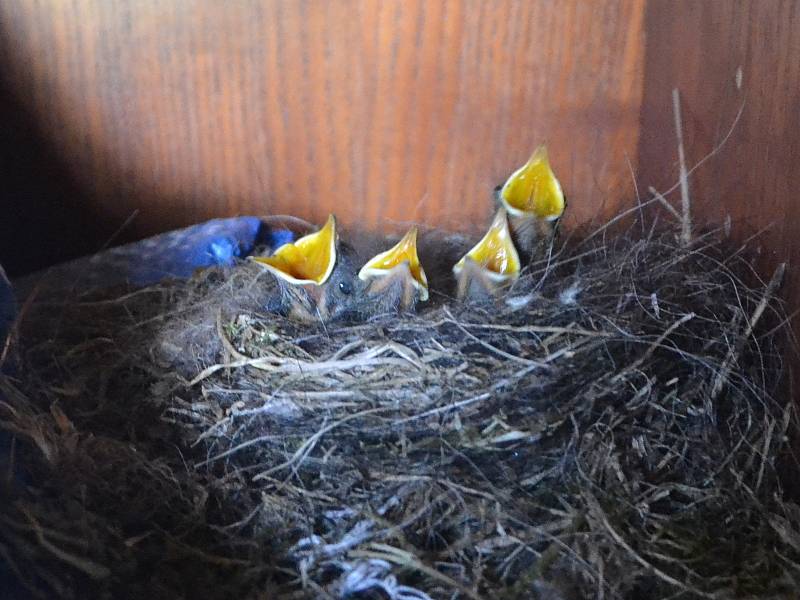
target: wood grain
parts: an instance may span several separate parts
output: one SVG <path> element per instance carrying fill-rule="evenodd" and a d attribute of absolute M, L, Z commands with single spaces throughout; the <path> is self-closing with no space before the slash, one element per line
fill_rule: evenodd
<path fill-rule="evenodd" d="M 662 190 L 670 186 L 677 178 L 677 157 L 671 95 L 672 88 L 680 89 L 689 166 L 709 157 L 693 175 L 690 183 L 695 215 L 701 223 L 721 224 L 728 215 L 732 219 L 732 235 L 740 241 L 762 231 L 751 245 L 762 248 L 762 266 L 768 270 L 787 259 L 791 265 L 800 265 L 800 168 L 800 28 L 800 3 L 789 1 L 765 1 L 709 2 L 685 0 L 650 0 L 646 18 L 647 41 L 639 159 L 640 183 L 653 183 Z M 800 278 L 792 268 L 785 292 L 795 307 L 800 306 Z M 733 125 L 741 109 L 741 118 Z"/>
<path fill-rule="evenodd" d="M 26 0 L 0 3 L 0 58 L 18 101 L 29 109 L 40 133 L 78 183 L 83 194 L 81 203 L 95 240 L 109 235 L 137 209 L 139 214 L 120 240 L 135 238 L 216 216 L 252 213 L 291 213 L 320 222 L 332 210 L 344 221 L 390 230 L 400 221 L 414 220 L 455 228 L 483 225 L 489 209 L 490 190 L 545 140 L 569 197 L 573 218 L 584 220 L 632 196 L 630 168 L 635 166 L 642 83 L 644 2 L 640 0 L 489 1 L 284 1 L 147 0 L 112 2 L 101 0 Z"/>

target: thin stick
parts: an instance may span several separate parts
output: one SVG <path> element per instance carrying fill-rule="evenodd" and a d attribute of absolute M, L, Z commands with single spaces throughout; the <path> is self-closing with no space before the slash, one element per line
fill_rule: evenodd
<path fill-rule="evenodd" d="M 28 519 L 34 530 L 37 540 L 41 546 L 57 558 L 67 564 L 82 572 L 92 578 L 97 580 L 109 578 L 112 571 L 107 567 L 94 561 L 81 557 L 57 547 L 46 539 L 43 531 L 38 522 L 30 512 L 22 507 L 22 511 Z"/>
<path fill-rule="evenodd" d="M 691 204 L 688 183 L 688 174 L 686 166 L 684 144 L 683 140 L 680 95 L 676 87 L 672 92 L 676 132 L 678 143 L 678 152 L 680 172 L 680 181 L 682 213 L 681 224 L 682 222 L 681 240 L 684 246 L 688 246 L 691 242 L 692 232 Z"/>
<path fill-rule="evenodd" d="M 723 389 L 733 366 L 737 360 L 745 344 L 752 334 L 758 322 L 783 281 L 786 267 L 786 263 L 781 263 L 776 269 L 764 292 L 764 294 L 747 323 L 745 330 L 741 338 L 729 350 L 716 376 L 712 387 L 711 396 L 712 401 L 716 399 Z"/>
<path fill-rule="evenodd" d="M 105 242 L 98 251 L 98 253 L 103 251 L 109 248 L 122 233 L 126 230 L 139 214 L 139 209 L 135 209 L 117 229 Z"/>
<path fill-rule="evenodd" d="M 707 154 L 690 168 L 687 173 L 687 176 L 691 176 L 692 174 L 709 160 L 721 151 L 735 130 L 742 115 L 746 104 L 743 101 L 728 131 L 719 143 Z M 680 186 L 680 180 L 671 187 L 662 193 L 665 197 L 669 195 Z"/>
<path fill-rule="evenodd" d="M 379 408 L 368 409 L 357 413 L 351 414 L 339 420 L 324 427 L 308 438 L 288 460 L 283 463 L 254 476 L 253 481 L 257 481 L 268 477 L 274 473 L 284 469 L 302 461 L 325 434 L 338 427 L 352 420 L 364 417 L 370 415 L 388 411 L 389 407 L 377 407 Z"/>
<path fill-rule="evenodd" d="M 661 193 L 657 191 L 654 187 L 650 186 L 648 189 L 651 195 L 659 201 L 679 222 L 682 218 L 680 213 L 667 201 Z"/>
<path fill-rule="evenodd" d="M 630 372 L 639 368 L 663 343 L 674 331 L 687 322 L 696 317 L 696 314 L 692 312 L 684 315 L 679 319 L 672 323 L 669 328 L 660 335 L 648 348 L 641 357 L 640 357 L 628 367 L 618 372 L 616 376 L 611 381 L 615 383 L 626 377 Z"/>

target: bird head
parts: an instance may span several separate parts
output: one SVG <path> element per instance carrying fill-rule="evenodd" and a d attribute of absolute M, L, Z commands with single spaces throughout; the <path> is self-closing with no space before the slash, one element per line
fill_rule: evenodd
<path fill-rule="evenodd" d="M 457 298 L 473 302 L 484 302 L 496 297 L 519 277 L 520 269 L 520 259 L 510 232 L 506 210 L 501 207 L 497 212 L 487 232 L 481 240 L 458 261 L 453 268 L 457 283 Z"/>
<path fill-rule="evenodd" d="M 340 242 L 337 232 L 335 216 L 330 215 L 325 225 L 317 231 L 301 237 L 292 243 L 287 243 L 279 247 L 270 256 L 250 257 L 255 262 L 271 273 L 279 284 L 277 297 L 268 299 L 268 308 L 304 322 L 325 321 L 341 317 L 353 309 L 364 287 L 357 277 L 355 254 L 349 246 Z"/>
<path fill-rule="evenodd" d="M 503 208 L 507 211 L 511 230 L 520 249 L 525 253 L 531 255 L 535 253 L 538 244 L 548 243 L 554 229 L 554 222 L 562 216 L 565 208 L 565 199 L 560 183 L 551 168 L 546 147 L 542 145 L 535 150 L 527 162 L 513 173 L 499 190 L 498 199 Z"/>
<path fill-rule="evenodd" d="M 417 228 L 413 226 L 398 243 L 391 248 L 374 256 L 359 270 L 358 277 L 366 286 L 366 302 L 370 305 L 371 311 L 376 313 L 412 310 L 418 301 L 426 301 L 429 295 L 427 277 L 418 257 L 417 246 Z"/>

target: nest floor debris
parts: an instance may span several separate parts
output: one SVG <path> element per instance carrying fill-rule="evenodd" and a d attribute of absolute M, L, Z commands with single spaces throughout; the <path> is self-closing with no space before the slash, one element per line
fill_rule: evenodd
<path fill-rule="evenodd" d="M 0 428 L 7 432 L 0 537 L 6 589 L 41 598 L 442 598 L 664 598 L 793 597 L 800 585 L 800 508 L 786 488 L 798 465 L 792 446 L 798 422 L 783 387 L 784 359 L 790 349 L 783 305 L 776 294 L 780 276 L 763 282 L 741 248 L 732 247 L 719 232 L 706 232 L 685 248 L 672 230 L 653 229 L 643 236 L 626 232 L 567 240 L 548 260 L 531 265 L 499 307 L 467 307 L 440 297 L 416 314 L 377 317 L 365 322 L 302 326 L 260 311 L 265 275 L 247 265 L 135 290 L 112 290 L 36 300 L 24 314 L 10 375 L 1 378 Z"/>

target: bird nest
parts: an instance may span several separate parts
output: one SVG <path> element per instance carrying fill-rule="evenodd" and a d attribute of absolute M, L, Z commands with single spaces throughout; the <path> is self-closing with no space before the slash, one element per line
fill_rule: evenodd
<path fill-rule="evenodd" d="M 637 226 L 612 234 L 610 226 L 559 244 L 547 259 L 532 264 L 498 305 L 468 306 L 437 295 L 415 314 L 377 316 L 365 321 L 304 325 L 262 312 L 272 276 L 251 265 L 201 271 L 188 281 L 167 281 L 147 288 L 35 299 L 26 306 L 10 357 L 13 374 L 0 378 L 0 427 L 7 432 L 0 537 L 6 588 L 39 598 L 349 598 L 411 600 L 434 598 L 661 598 L 790 597 L 800 586 L 800 507 L 792 501 L 787 475 L 795 471 L 796 415 L 785 391 L 782 358 L 790 348 L 782 303 L 776 296 L 781 270 L 768 282 L 760 279 L 744 249 L 732 246 L 718 230 L 699 235 L 687 246 L 668 228 L 644 230 Z"/>

